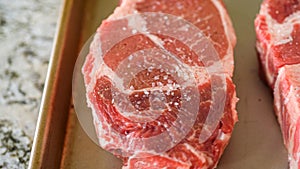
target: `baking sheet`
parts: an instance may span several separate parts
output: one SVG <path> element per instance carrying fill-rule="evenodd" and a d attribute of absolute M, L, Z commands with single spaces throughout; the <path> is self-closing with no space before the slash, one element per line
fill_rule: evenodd
<path fill-rule="evenodd" d="M 261 2 L 260 0 L 224 0 L 233 22 L 236 32 L 238 40 L 237 46 L 235 50 L 235 68 L 234 81 L 237 87 L 237 94 L 240 99 L 237 107 L 239 116 L 239 121 L 236 126 L 230 143 L 220 161 L 217 169 L 283 169 L 288 168 L 287 158 L 287 154 L 282 142 L 280 130 L 273 112 L 272 100 L 273 100 L 271 91 L 260 80 L 258 74 L 258 65 L 255 48 L 255 35 L 253 22 Z M 121 162 L 109 153 L 98 147 L 85 133 L 78 122 L 74 109 L 69 105 L 65 105 L 71 107 L 70 112 L 63 112 L 69 115 L 61 161 L 55 161 L 62 168 L 83 169 L 81 168 L 98 169 L 121 169 Z M 84 43 L 95 31 L 103 19 L 111 13 L 117 4 L 117 0 L 87 0 L 83 1 L 77 0 L 69 0 L 74 3 L 64 3 L 70 5 L 81 2 L 82 6 L 77 7 L 77 10 L 82 10 L 80 14 L 83 20 L 75 25 L 65 25 L 71 27 L 80 27 L 79 36 L 80 34 L 79 48 L 74 48 L 77 54 Z M 44 156 L 52 156 L 58 154 L 44 153 Z M 32 162 L 39 160 L 37 156 Z M 56 123 L 62 123 L 59 119 Z M 36 141 L 42 138 L 36 137 Z M 65 46 L 71 45 L 64 43 Z M 54 137 L 47 139 L 56 139 Z"/>
<path fill-rule="evenodd" d="M 234 80 L 237 90 L 237 94 L 240 100 L 237 106 L 239 117 L 239 121 L 236 126 L 231 141 L 224 154 L 221 160 L 218 169 L 288 169 L 288 156 L 283 144 L 279 126 L 276 120 L 273 109 L 273 101 L 272 94 L 268 87 L 262 82 L 258 75 L 258 62 L 255 47 L 255 39 L 254 20 L 261 4 L 261 0 L 226 0 L 226 5 L 236 31 L 238 42 L 235 51 L 235 67 Z"/>

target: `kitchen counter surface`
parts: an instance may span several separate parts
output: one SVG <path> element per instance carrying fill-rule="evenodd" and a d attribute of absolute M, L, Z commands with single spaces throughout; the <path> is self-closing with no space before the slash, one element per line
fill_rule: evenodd
<path fill-rule="evenodd" d="M 20 169 L 27 168 L 37 118 L 38 114 L 38 110 L 42 93 L 54 36 L 59 11 L 62 1 L 58 0 L 28 0 L 16 1 L 0 0 L 0 67 L 0 168 Z"/>

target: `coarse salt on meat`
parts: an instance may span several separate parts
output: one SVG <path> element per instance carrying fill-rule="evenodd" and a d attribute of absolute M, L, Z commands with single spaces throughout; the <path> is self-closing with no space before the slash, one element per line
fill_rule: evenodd
<path fill-rule="evenodd" d="M 169 168 L 184 169 L 193 168 L 210 169 L 215 168 L 230 138 L 237 119 L 236 106 L 237 99 L 234 85 L 231 79 L 234 65 L 233 56 L 233 47 L 237 44 L 232 24 L 221 0 L 122 0 L 120 5 L 110 17 L 102 23 L 98 29 L 90 48 L 90 52 L 82 69 L 84 76 L 87 94 L 88 106 L 93 110 L 94 123 L 101 147 L 120 157 L 124 162 L 123 169 L 156 169 Z M 196 26 L 212 43 L 224 68 L 219 72 L 218 64 L 210 63 L 208 68 L 218 70 L 215 78 L 217 83 L 222 83 L 224 88 L 216 89 L 212 88 L 212 77 L 205 72 L 203 64 L 190 49 L 179 41 L 169 36 L 153 34 L 149 35 L 139 34 L 140 30 L 146 29 L 143 18 L 137 18 L 133 20 L 126 20 L 126 26 L 118 28 L 118 24 L 122 25 L 122 21 L 118 22 L 116 20 L 131 14 L 147 13 L 148 12 L 158 12 L 181 17 Z M 183 104 L 182 95 L 183 91 L 176 87 L 180 81 L 189 81 L 191 75 L 195 79 L 195 84 L 187 83 L 185 88 L 190 95 L 186 97 L 187 103 L 193 103 L 195 95 L 199 95 L 199 102 L 188 106 L 197 107 L 198 111 L 191 129 L 183 139 L 166 152 L 159 152 L 151 151 L 141 154 L 137 152 L 125 157 L 120 156 L 119 151 L 132 152 L 140 144 L 136 142 L 127 142 L 115 133 L 119 133 L 131 138 L 149 138 L 169 130 L 178 115 L 178 108 Z M 132 69 L 132 54 L 150 48 L 161 48 L 171 52 L 176 56 L 171 62 L 181 61 L 180 67 L 173 66 L 169 68 L 176 70 L 178 78 L 174 78 L 164 71 L 163 67 L 168 67 L 167 63 L 161 68 L 154 68 L 142 70 L 131 79 L 121 79 L 116 73 L 120 65 L 124 60 L 128 59 L 128 72 Z M 162 115 L 156 118 L 156 111 L 152 111 L 155 120 L 151 121 L 152 116 L 149 116 L 150 120 L 146 118 L 139 122 L 132 122 L 133 119 L 138 120 L 137 115 L 127 112 L 119 112 L 119 106 L 124 106 L 124 104 L 115 100 L 113 95 L 114 91 L 122 97 L 129 93 L 129 100 L 127 105 L 131 104 L 140 111 L 148 112 L 153 109 L 164 107 L 158 103 L 152 106 L 149 100 L 154 101 L 158 98 L 165 101 L 168 105 Z M 226 92 L 223 100 L 224 104 L 221 119 L 216 119 L 217 125 L 209 137 L 203 142 L 199 141 L 201 131 L 211 127 L 203 125 L 208 117 L 210 106 L 218 104 L 213 102 L 213 93 L 218 90 Z M 114 31 L 124 36 L 121 32 L 128 32 L 132 25 L 135 29 L 130 30 L 131 36 L 120 41 L 109 33 Z M 105 45 L 112 43 L 116 44 L 107 52 Z M 146 54 L 141 60 L 153 62 Z M 125 81 L 129 81 L 127 88 L 121 85 Z M 182 27 L 178 32 L 191 29 Z M 224 80 L 218 80 L 219 76 L 225 76 Z M 165 140 L 157 140 L 157 146 Z M 163 53 L 161 60 L 168 59 Z M 131 105 L 124 108 L 130 110 Z M 99 43 L 106 40 L 106 44 Z M 140 63 L 138 59 L 135 63 Z M 168 136 L 177 137 L 172 135 Z"/>

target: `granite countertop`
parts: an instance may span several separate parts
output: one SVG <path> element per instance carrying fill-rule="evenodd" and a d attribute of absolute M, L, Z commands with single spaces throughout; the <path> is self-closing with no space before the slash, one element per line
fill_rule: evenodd
<path fill-rule="evenodd" d="M 0 0 L 0 67 L 0 168 L 18 169 L 27 168 L 30 154 L 35 127 L 38 114 L 38 110 L 42 93 L 54 36 L 58 16 L 61 3 L 61 0 L 28 0 L 16 1 Z"/>

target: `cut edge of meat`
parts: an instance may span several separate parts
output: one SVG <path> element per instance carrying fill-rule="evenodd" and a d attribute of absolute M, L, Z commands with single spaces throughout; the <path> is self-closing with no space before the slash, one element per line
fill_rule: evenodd
<path fill-rule="evenodd" d="M 222 15 L 222 20 L 226 26 L 225 27 L 225 31 L 227 35 L 227 37 L 229 37 L 231 44 L 233 48 L 236 46 L 237 40 L 236 36 L 234 32 L 235 32 L 232 22 L 229 16 L 228 12 L 225 7 L 225 3 L 224 5 L 223 1 L 217 0 L 212 0 L 215 4 L 218 9 L 219 9 L 220 13 L 221 17 Z"/>
<path fill-rule="evenodd" d="M 223 1 L 217 0 L 212 0 L 213 4 L 214 3 L 218 10 L 222 20 L 225 32 L 227 36 L 225 36 L 229 39 L 226 39 L 230 42 L 229 45 L 228 49 L 227 54 L 224 58 L 225 58 L 223 61 L 225 69 L 230 69 L 227 67 L 233 67 L 234 63 L 234 57 L 233 59 L 234 53 L 234 47 L 236 46 L 237 40 L 234 28 L 228 13 L 226 9 L 225 8 L 225 3 L 224 5 Z M 232 73 L 228 72 L 231 78 L 233 75 L 233 71 L 230 72 Z"/>
<path fill-rule="evenodd" d="M 294 169 L 299 168 L 300 162 L 300 149 L 299 145 L 300 141 L 299 142 L 300 136 L 299 138 L 300 126 L 300 91 L 300 63 L 295 65 L 287 65 L 282 67 L 279 72 L 278 77 L 275 84 L 274 91 L 274 100 L 275 110 L 279 123 L 281 127 L 284 143 L 288 151 L 289 155 L 290 163 L 290 167 Z"/>
<path fill-rule="evenodd" d="M 280 125 L 284 142 L 289 154 L 290 168 L 296 169 L 300 168 L 300 150 L 299 146 L 300 142 L 299 135 L 300 129 L 299 125 L 300 113 L 300 93 L 299 89 L 300 85 L 300 60 L 299 39 L 298 39 L 300 23 L 300 2 L 297 0 L 284 1 L 274 0 L 263 0 L 260 11 L 255 20 L 255 28 L 257 35 L 257 40 L 256 47 L 259 54 L 259 58 L 266 81 L 274 93 L 274 107 L 277 118 Z"/>
<path fill-rule="evenodd" d="M 128 15 L 128 14 L 132 14 L 137 13 L 136 7 L 136 3 L 142 2 L 145 0 L 122 0 L 120 3 L 120 4 L 114 11 L 106 20 L 113 20 L 121 18 Z"/>

